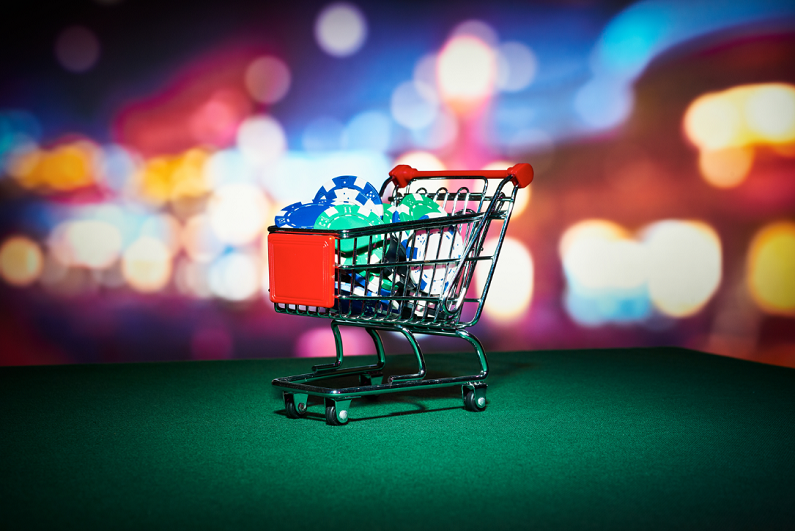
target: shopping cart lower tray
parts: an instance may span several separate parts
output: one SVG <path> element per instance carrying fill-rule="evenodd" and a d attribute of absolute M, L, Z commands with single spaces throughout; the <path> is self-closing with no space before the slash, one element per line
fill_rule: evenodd
<path fill-rule="evenodd" d="M 447 216 L 336 231 L 269 227 L 268 244 L 270 297 L 278 313 L 329 319 L 336 346 L 336 359 L 333 363 L 314 365 L 309 373 L 274 379 L 273 385 L 284 390 L 285 407 L 288 418 L 305 417 L 310 396 L 324 399 L 326 422 L 331 425 L 347 424 L 351 400 L 371 395 L 461 385 L 465 409 L 482 412 L 486 406 L 486 380 L 489 371 L 486 355 L 480 341 L 466 330 L 479 320 L 518 191 L 533 181 L 533 168 L 528 164 L 518 164 L 504 171 L 419 171 L 404 165 L 394 168 L 379 193 L 397 208 L 406 197 L 421 195 L 436 202 Z M 464 339 L 474 348 L 481 368 L 477 374 L 427 379 L 426 362 L 414 334 L 425 334 Z M 406 337 L 417 359 L 419 369 L 414 373 L 383 378 L 386 357 L 379 331 L 394 331 Z M 339 326 L 363 327 L 375 343 L 376 363 L 343 368 L 343 344 Z M 338 388 L 320 386 L 319 381 L 358 374 L 358 385 Z M 493 222 L 501 223 L 493 250 L 484 251 L 484 242 Z M 485 282 L 472 283 L 476 269 Z M 497 180 L 493 192 L 488 188 Z"/>

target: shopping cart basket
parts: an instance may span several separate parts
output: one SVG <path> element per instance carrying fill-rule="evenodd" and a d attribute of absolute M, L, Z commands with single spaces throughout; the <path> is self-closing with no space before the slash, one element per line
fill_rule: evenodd
<path fill-rule="evenodd" d="M 470 411 L 482 411 L 486 406 L 486 380 L 489 370 L 485 351 L 477 338 L 465 330 L 479 321 L 518 191 L 533 180 L 533 168 L 528 164 L 518 164 L 504 171 L 419 171 L 403 164 L 394 168 L 380 190 L 381 197 L 387 197 L 392 211 L 400 211 L 401 203 L 434 201 L 438 205 L 436 217 L 344 230 L 324 230 L 269 227 L 268 244 L 270 297 L 277 313 L 330 319 L 336 346 L 336 361 L 313 366 L 310 373 L 273 379 L 273 385 L 284 390 L 285 410 L 290 419 L 306 416 L 309 396 L 324 398 L 326 422 L 331 425 L 346 424 L 352 399 L 385 393 L 461 385 L 464 405 Z M 481 369 L 478 374 L 426 379 L 426 363 L 416 337 L 416 333 L 461 338 L 474 347 Z M 385 351 L 378 331 L 395 331 L 408 339 L 418 363 L 417 373 L 392 376 L 384 382 Z M 339 329 L 341 325 L 365 328 L 375 345 L 377 363 L 343 368 L 343 344 Z M 338 388 L 317 385 L 320 380 L 358 374 L 358 385 Z M 492 221 L 502 224 L 493 250 L 484 251 L 484 243 Z M 487 280 L 471 286 L 475 270 Z"/>

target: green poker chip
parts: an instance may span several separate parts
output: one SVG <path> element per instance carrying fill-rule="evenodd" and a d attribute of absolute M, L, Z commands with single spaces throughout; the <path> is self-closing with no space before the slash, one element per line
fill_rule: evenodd
<path fill-rule="evenodd" d="M 354 253 L 354 252 L 347 253 L 343 252 L 339 253 L 340 265 L 344 266 L 353 265 L 360 265 L 380 263 L 383 258 L 383 246 L 373 247 L 368 259 L 368 247 L 366 246 Z M 342 240 L 341 244 L 347 240 Z M 351 245 L 352 250 L 352 241 L 350 241 Z"/>
<path fill-rule="evenodd" d="M 447 213 L 440 204 L 430 197 L 415 193 L 404 197 L 398 207 L 398 214 L 401 221 L 408 221 L 446 217 Z"/>
<path fill-rule="evenodd" d="M 383 224 L 382 213 L 369 206 L 354 204 L 339 204 L 330 206 L 319 215 L 314 224 L 314 229 L 337 230 L 351 229 L 372 226 L 377 226 Z M 343 253 L 352 253 L 354 249 L 354 239 L 350 238 L 340 240 L 340 248 Z M 356 239 L 356 250 L 366 249 L 370 244 L 371 237 L 360 237 Z M 383 235 L 373 235 L 371 240 L 374 245 L 383 241 Z"/>

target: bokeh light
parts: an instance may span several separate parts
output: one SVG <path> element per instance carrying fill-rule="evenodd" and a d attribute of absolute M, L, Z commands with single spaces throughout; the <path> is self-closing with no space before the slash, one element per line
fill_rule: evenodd
<path fill-rule="evenodd" d="M 710 184 L 718 188 L 731 188 L 739 185 L 746 179 L 752 167 L 754 158 L 754 149 L 750 147 L 732 147 L 716 150 L 702 150 L 699 155 L 699 169 L 704 179 Z"/>
<path fill-rule="evenodd" d="M 367 22 L 363 14 L 356 6 L 346 3 L 335 3 L 324 8 L 318 16 L 315 25 L 315 37 L 320 48 L 329 55 L 337 57 L 345 57 L 356 53 L 362 46 L 367 36 Z"/>
<path fill-rule="evenodd" d="M 232 252 L 221 257 L 209 267 L 209 286 L 212 293 L 221 298 L 232 301 L 242 301 L 251 298 L 259 293 L 261 269 L 258 257 L 252 253 Z"/>
<path fill-rule="evenodd" d="M 501 44 L 498 49 L 497 62 L 496 85 L 503 92 L 518 92 L 528 87 L 534 79 L 538 68 L 538 60 L 532 50 L 523 43 L 512 41 Z"/>
<path fill-rule="evenodd" d="M 100 269 L 108 267 L 119 258 L 122 250 L 122 235 L 117 227 L 106 221 L 95 219 L 69 220 L 60 224 L 54 229 L 50 237 L 49 244 L 55 256 L 65 265 L 73 267 L 85 267 L 95 269 Z"/>
<path fill-rule="evenodd" d="M 287 145 L 287 138 L 281 125 L 275 118 L 268 116 L 253 116 L 246 119 L 240 126 L 237 133 L 237 146 L 245 158 L 254 166 L 261 166 L 271 163 L 285 152 Z"/>
<path fill-rule="evenodd" d="M 122 262 L 122 272 L 125 279 L 132 288 L 142 293 L 152 293 L 162 290 L 170 281 L 172 270 L 171 254 L 165 243 L 158 239 L 148 236 L 142 236 L 128 247 L 123 253 Z"/>
<path fill-rule="evenodd" d="M 95 161 L 99 153 L 99 148 L 94 144 L 88 141 L 78 141 L 60 145 L 50 150 L 37 149 L 34 145 L 27 145 L 24 149 L 12 154 L 8 164 L 8 171 L 22 187 L 48 192 L 68 191 L 92 185 L 96 181 L 95 166 Z"/>
<path fill-rule="evenodd" d="M 437 81 L 442 99 L 456 111 L 461 112 L 469 110 L 491 96 L 495 85 L 497 70 L 497 62 L 494 51 L 480 39 L 472 36 L 466 35 L 455 37 L 448 41 L 440 53 L 437 62 Z"/>
<path fill-rule="evenodd" d="M 0 275 L 6 283 L 19 287 L 26 287 L 37 281 L 43 272 L 43 254 L 38 244 L 30 238 L 23 236 L 13 236 L 6 239 L 0 246 Z"/>
<path fill-rule="evenodd" d="M 385 113 L 377 111 L 365 111 L 354 116 L 348 123 L 344 132 L 343 144 L 346 149 L 359 150 L 370 150 L 384 152 L 390 149 L 393 135 L 392 128 L 392 122 Z"/>
<path fill-rule="evenodd" d="M 266 104 L 273 104 L 283 99 L 289 90 L 291 82 L 290 72 L 286 64 L 278 58 L 270 56 L 263 56 L 253 61 L 245 71 L 245 83 L 250 95 L 255 101 Z"/>
<path fill-rule="evenodd" d="M 251 184 L 239 183 L 224 186 L 215 191 L 208 204 L 208 213 L 211 226 L 221 241 L 235 245 L 241 245 L 251 242 L 260 234 L 266 223 L 266 216 L 269 206 L 265 197 L 259 188 Z"/>
<path fill-rule="evenodd" d="M 63 30 L 58 36 L 55 45 L 55 54 L 58 61 L 64 69 L 77 73 L 88 71 L 95 65 L 99 58 L 100 54 L 100 44 L 95 34 L 90 30 L 82 26 L 73 26 Z"/>
<path fill-rule="evenodd" d="M 398 165 L 405 164 L 422 171 L 441 171 L 447 169 L 441 160 L 431 153 L 422 151 L 412 151 L 403 154 L 395 160 L 394 165 Z"/>
<path fill-rule="evenodd" d="M 500 255 L 483 310 L 484 314 L 494 322 L 500 324 L 510 324 L 522 317 L 527 311 L 532 300 L 534 281 L 534 269 L 533 262 L 530 252 L 521 241 L 511 237 L 505 237 Z M 479 293 L 483 290 L 487 277 L 487 270 L 483 268 L 476 271 L 476 280 Z M 483 252 L 487 254 L 493 254 L 497 244 L 498 240 L 494 238 L 484 242 Z"/>
<path fill-rule="evenodd" d="M 137 177 L 142 195 L 151 201 L 157 203 L 200 197 L 208 193 L 210 188 L 203 171 L 204 165 L 208 157 L 208 152 L 202 149 L 196 148 L 177 156 L 167 156 L 155 157 L 147 160 Z"/>
<path fill-rule="evenodd" d="M 754 236 L 748 253 L 747 272 L 747 284 L 752 298 L 761 309 L 767 313 L 791 316 L 795 315 L 795 223 L 788 221 L 771 223 L 764 227 Z"/>
<path fill-rule="evenodd" d="M 410 81 L 401 84 L 393 91 L 391 99 L 391 113 L 396 122 L 410 129 L 420 129 L 426 127 L 432 123 L 438 112 L 438 98 L 433 88 L 420 81 Z"/>
<path fill-rule="evenodd" d="M 720 284 L 722 276 L 722 246 L 717 233 L 709 226 L 701 222 L 672 220 L 666 220 L 652 224 L 643 231 L 643 240 L 648 250 L 648 286 L 650 298 L 657 309 L 668 316 L 680 318 L 695 314 L 711 299 Z"/>

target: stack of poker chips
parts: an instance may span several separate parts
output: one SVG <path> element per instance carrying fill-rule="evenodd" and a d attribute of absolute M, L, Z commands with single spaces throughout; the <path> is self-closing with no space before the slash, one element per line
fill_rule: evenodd
<path fill-rule="evenodd" d="M 340 240 L 339 265 L 379 263 L 386 258 L 388 263 L 407 262 L 406 267 L 386 268 L 340 278 L 338 286 L 341 292 L 362 296 L 419 295 L 440 295 L 455 277 L 455 265 L 411 266 L 409 262 L 427 259 L 459 259 L 465 246 L 460 234 L 452 228 L 444 231 L 404 231 L 396 236 L 399 241 L 385 240 L 384 235 Z M 420 194 L 408 194 L 396 205 L 384 205 L 378 191 L 365 179 L 353 176 L 340 176 L 332 179 L 321 187 L 310 202 L 297 202 L 286 207 L 277 214 L 275 221 L 279 228 L 339 230 L 416 220 L 446 217 L 447 213 L 434 199 Z M 381 300 L 374 304 L 362 304 L 363 301 L 342 302 L 337 309 L 346 313 L 391 312 L 426 312 L 424 304 L 398 303 Z"/>

